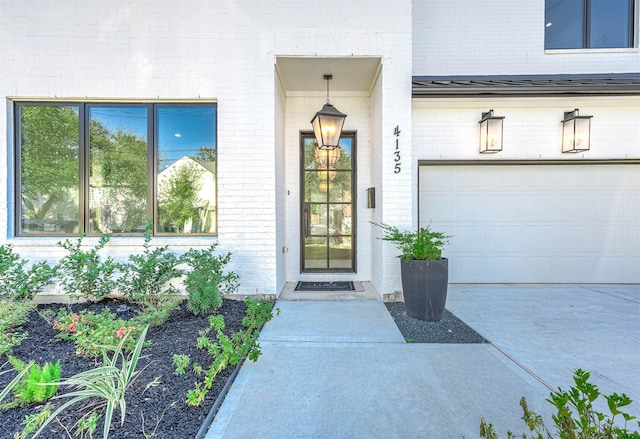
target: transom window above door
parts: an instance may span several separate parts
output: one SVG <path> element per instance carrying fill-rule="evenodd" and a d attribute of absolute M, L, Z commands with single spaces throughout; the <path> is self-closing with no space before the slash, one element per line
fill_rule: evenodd
<path fill-rule="evenodd" d="M 77 235 L 142 235 L 150 223 L 155 235 L 215 235 L 217 231 L 216 104 L 170 104 L 72 103 L 25 102 L 15 104 L 16 172 L 15 229 L 18 236 Z"/>

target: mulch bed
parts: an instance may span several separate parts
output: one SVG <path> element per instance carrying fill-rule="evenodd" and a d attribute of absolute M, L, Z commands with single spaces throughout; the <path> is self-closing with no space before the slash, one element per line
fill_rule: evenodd
<path fill-rule="evenodd" d="M 485 339 L 447 309 L 445 309 L 440 321 L 436 322 L 429 322 L 416 319 L 408 315 L 405 310 L 405 306 L 403 302 L 389 302 L 385 304 L 399 329 L 407 341 L 413 343 L 488 343 Z"/>
<path fill-rule="evenodd" d="M 185 404 L 186 394 L 202 376 L 195 375 L 189 367 L 185 375 L 176 375 L 172 360 L 173 354 L 185 354 L 206 368 L 212 359 L 205 352 L 196 348 L 196 340 L 199 331 L 209 326 L 209 316 L 193 316 L 182 304 L 162 326 L 149 329 L 146 339 L 152 344 L 143 350 L 143 358 L 139 361 L 137 370 L 142 370 L 128 391 L 126 401 L 127 407 L 124 425 L 120 424 L 119 412 L 115 412 L 109 436 L 114 439 L 151 437 L 165 439 L 179 439 L 194 438 L 234 369 L 230 368 L 218 375 L 202 406 L 190 407 Z M 74 343 L 54 338 L 58 332 L 36 312 L 32 312 L 28 322 L 22 327 L 30 336 L 14 349 L 13 355 L 24 361 L 34 360 L 40 364 L 61 360 L 63 378 L 97 366 L 96 361 L 76 357 Z M 409 317 L 404 310 L 404 304 L 399 302 L 385 303 L 388 310 L 407 341 L 419 343 L 487 343 L 485 339 L 447 310 L 439 322 L 426 322 Z M 42 409 L 41 405 L 33 404 L 0 412 L 0 439 L 12 439 L 15 433 L 22 431 L 22 422 L 25 417 Z M 225 317 L 226 330 L 228 334 L 242 329 L 241 322 L 247 310 L 243 301 L 225 300 L 219 312 Z M 80 415 L 72 411 L 58 417 L 60 422 L 55 421 L 50 424 L 40 437 L 51 439 L 74 437 L 72 427 Z M 111 299 L 99 302 L 67 305 L 55 304 L 39 305 L 38 311 L 67 307 L 77 313 L 83 310 L 100 312 L 107 306 L 113 314 L 122 301 Z M 4 388 L 13 377 L 14 373 L 0 374 L 0 389 Z M 157 379 L 161 385 L 146 388 L 148 384 Z M 95 437 L 101 437 L 102 426 L 100 422 Z M 0 358 L 0 363 L 4 363 L 7 358 Z"/>
<path fill-rule="evenodd" d="M 197 433 L 233 370 L 232 366 L 219 375 L 201 407 L 190 407 L 185 404 L 186 394 L 196 381 L 202 382 L 203 375 L 197 376 L 189 367 L 185 375 L 176 375 L 172 360 L 173 354 L 185 354 L 191 357 L 192 363 L 197 362 L 207 368 L 211 360 L 207 353 L 196 348 L 196 340 L 199 331 L 209 326 L 209 316 L 195 316 L 188 312 L 183 303 L 162 326 L 149 329 L 146 339 L 152 344 L 141 352 L 145 358 L 139 360 L 137 369 L 142 371 L 128 390 L 126 400 L 127 405 L 124 425 L 120 425 L 120 411 L 114 412 L 109 438 L 145 438 L 145 434 L 155 438 L 173 438 L 178 439 L 193 438 Z M 74 343 L 54 338 L 58 332 L 34 311 L 23 328 L 29 335 L 19 346 L 14 348 L 14 355 L 24 361 L 33 360 L 40 364 L 62 360 L 62 379 L 97 366 L 94 361 L 76 357 Z M 35 413 L 43 406 L 34 404 L 0 412 L 0 438 L 13 439 L 14 433 L 22 431 L 22 422 L 25 416 Z M 227 334 L 242 329 L 241 322 L 247 312 L 243 301 L 224 300 L 220 313 L 224 315 Z M 72 427 L 78 418 L 78 414 L 72 412 L 59 417 L 60 422 L 52 421 L 40 437 L 48 439 L 69 438 L 73 435 Z M 51 305 L 39 305 L 38 310 L 51 308 L 57 311 L 61 307 L 69 307 L 75 312 L 85 309 L 99 313 L 106 306 L 113 312 L 123 302 L 116 300 L 106 300 L 95 304 Z M 0 376 L 0 389 L 4 388 L 15 374 L 7 373 Z M 102 437 L 102 421 L 99 422 L 95 437 Z M 161 385 L 146 388 L 147 384 L 158 379 Z M 60 389 L 57 394 L 66 393 L 69 389 Z M 54 402 L 61 405 L 65 398 Z M 0 364 L 7 358 L 1 357 Z M 70 437 L 65 428 L 72 432 Z"/>

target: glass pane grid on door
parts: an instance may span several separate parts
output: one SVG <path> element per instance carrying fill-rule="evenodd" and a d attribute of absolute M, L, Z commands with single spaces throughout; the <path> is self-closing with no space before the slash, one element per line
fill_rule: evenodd
<path fill-rule="evenodd" d="M 353 150 L 355 136 L 346 136 L 341 140 L 340 147 L 332 151 L 318 151 L 314 137 L 304 135 L 302 139 L 303 155 L 303 170 L 302 181 L 304 198 L 302 202 L 302 230 L 303 234 L 302 245 L 302 271 L 354 271 L 353 232 L 353 203 L 352 199 L 353 171 Z"/>

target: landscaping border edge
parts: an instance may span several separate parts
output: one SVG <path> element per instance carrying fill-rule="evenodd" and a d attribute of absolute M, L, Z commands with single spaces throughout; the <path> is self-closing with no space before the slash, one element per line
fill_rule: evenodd
<path fill-rule="evenodd" d="M 227 380 L 223 388 L 217 397 L 212 407 L 200 428 L 196 434 L 195 439 L 203 439 L 207 433 L 212 423 L 214 418 L 223 402 L 241 367 L 244 362 L 244 359 L 237 364 L 232 373 Z"/>

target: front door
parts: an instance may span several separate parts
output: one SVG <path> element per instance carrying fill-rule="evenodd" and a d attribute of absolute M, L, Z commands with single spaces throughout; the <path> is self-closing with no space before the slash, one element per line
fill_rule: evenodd
<path fill-rule="evenodd" d="M 340 147 L 333 150 L 318 150 L 316 141 L 313 134 L 301 134 L 302 162 L 301 171 L 302 198 L 301 202 L 302 260 L 301 272 L 355 272 L 355 198 L 354 194 L 355 180 L 355 161 L 356 139 L 355 133 L 343 134 L 339 143 Z"/>

